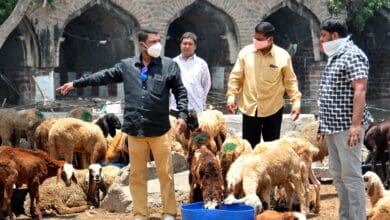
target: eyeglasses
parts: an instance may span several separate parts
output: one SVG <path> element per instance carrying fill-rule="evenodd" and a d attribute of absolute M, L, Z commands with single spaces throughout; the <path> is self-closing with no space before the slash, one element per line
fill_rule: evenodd
<path fill-rule="evenodd" d="M 148 69 L 147 65 L 146 67 L 145 65 L 144 68 L 143 66 L 141 70 L 140 77 L 141 81 L 144 82 L 148 79 L 148 73 L 147 75 Z"/>

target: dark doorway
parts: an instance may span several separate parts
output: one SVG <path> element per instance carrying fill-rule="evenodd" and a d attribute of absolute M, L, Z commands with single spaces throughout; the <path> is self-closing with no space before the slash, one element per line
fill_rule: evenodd
<path fill-rule="evenodd" d="M 222 74 L 229 72 L 231 67 L 236 60 L 236 56 L 239 50 L 236 27 L 232 18 L 224 12 L 205 1 L 196 1 L 186 8 L 180 13 L 181 15 L 170 24 L 168 31 L 168 36 L 165 47 L 165 55 L 173 58 L 180 54 L 180 47 L 179 42 L 182 34 L 188 31 L 195 33 L 197 35 L 198 39 L 196 54 L 207 62 L 212 76 L 217 71 L 223 71 Z"/>
<path fill-rule="evenodd" d="M 111 67 L 116 63 L 120 62 L 121 59 L 135 55 L 135 29 L 138 25 L 132 17 L 109 3 L 101 3 L 90 8 L 68 23 L 64 31 L 61 39 L 60 54 L 60 65 L 55 71 L 60 73 L 60 83 L 62 84 L 86 74 L 95 72 L 99 70 Z M 117 96 L 117 86 L 113 84 L 107 86 L 106 93 L 102 94 L 98 87 L 86 88 L 77 90 L 77 96 Z"/>
<path fill-rule="evenodd" d="M 34 93 L 34 84 L 30 74 L 34 73 L 34 69 L 38 67 L 39 59 L 36 37 L 32 30 L 31 25 L 27 19 L 23 18 L 20 23 L 8 37 L 0 51 L 0 106 L 4 103 L 4 107 L 8 107 L 20 104 L 31 104 L 32 96 Z"/>
<path fill-rule="evenodd" d="M 274 25 L 276 30 L 275 35 L 274 43 L 279 46 L 287 50 L 291 54 L 294 70 L 298 78 L 299 86 L 299 90 L 302 92 L 303 96 L 308 96 L 310 91 L 308 78 L 309 74 L 308 69 L 309 65 L 314 62 L 313 43 L 312 35 L 310 27 L 310 20 L 300 15 L 292 10 L 288 7 L 283 7 L 270 15 L 264 19 Z"/>

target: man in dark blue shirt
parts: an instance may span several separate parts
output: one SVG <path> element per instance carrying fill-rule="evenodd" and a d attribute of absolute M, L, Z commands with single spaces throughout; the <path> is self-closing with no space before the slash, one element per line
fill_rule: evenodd
<path fill-rule="evenodd" d="M 133 213 L 136 219 L 148 219 L 147 196 L 147 164 L 150 150 L 154 158 L 159 179 L 163 205 L 163 220 L 169 220 L 174 219 L 177 213 L 173 179 L 171 150 L 167 132 L 170 128 L 169 115 L 169 99 L 171 90 L 175 97 L 179 113 L 176 128 L 177 132 L 181 133 L 186 129 L 187 111 L 187 93 L 180 76 L 180 70 L 177 64 L 171 59 L 160 55 L 161 50 L 160 37 L 156 31 L 149 29 L 143 29 L 138 34 L 138 38 L 141 55 L 125 59 L 111 68 L 100 71 L 65 84 L 56 89 L 64 96 L 71 90 L 77 87 L 81 87 L 123 82 L 125 98 L 124 116 L 122 130 L 128 134 L 129 153 L 131 169 L 130 174 L 130 190 L 133 200 Z"/>

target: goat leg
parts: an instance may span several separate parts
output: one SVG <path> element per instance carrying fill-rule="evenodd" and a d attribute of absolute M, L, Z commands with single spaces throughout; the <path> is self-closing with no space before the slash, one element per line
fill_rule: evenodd
<path fill-rule="evenodd" d="M 384 184 L 386 188 L 390 187 L 390 181 L 389 183 L 390 177 L 390 171 L 388 166 L 387 165 L 387 161 L 385 155 L 383 155 L 385 163 L 384 162 L 385 166 L 384 168 L 385 172 L 385 181 L 384 183 L 386 184 Z M 387 158 L 390 162 L 390 144 L 388 144 L 387 155 L 388 153 L 388 158 Z"/>
<path fill-rule="evenodd" d="M 376 168 L 376 163 L 378 155 L 378 151 L 377 153 L 378 150 L 376 145 L 375 145 L 371 148 L 373 149 L 372 154 L 371 167 L 371 171 L 374 172 L 375 172 Z"/>
<path fill-rule="evenodd" d="M 320 189 L 321 183 L 317 178 L 312 168 L 310 168 L 309 177 L 314 187 L 316 194 L 316 198 L 315 205 L 313 209 L 314 214 L 315 213 L 319 213 L 320 209 Z"/>
<path fill-rule="evenodd" d="M 296 178 L 293 178 L 296 180 L 293 180 L 294 186 L 294 188 L 298 195 L 300 203 L 301 208 L 301 212 L 306 216 L 308 212 L 308 208 L 306 204 L 309 204 L 308 199 L 305 195 L 305 190 L 302 182 L 300 177 Z"/>
<path fill-rule="evenodd" d="M 35 181 L 32 181 L 34 182 L 28 184 L 28 188 L 30 196 L 30 213 L 32 218 L 37 217 L 38 220 L 42 220 L 42 218 L 39 206 L 39 182 Z M 35 202 L 35 206 L 34 204 L 34 200 L 36 200 Z"/>
<path fill-rule="evenodd" d="M 36 193 L 35 198 L 36 198 L 35 207 L 38 219 L 38 220 L 42 220 L 42 217 L 40 209 L 40 202 L 39 187 L 39 183 L 37 183 L 34 187 Z"/>
<path fill-rule="evenodd" d="M 5 195 L 7 211 L 8 216 L 10 220 L 14 220 L 14 218 L 12 210 L 11 201 L 13 193 L 13 184 L 8 184 L 10 185 L 5 186 Z M 0 207 L 0 208 L 4 208 L 2 207 Z"/>

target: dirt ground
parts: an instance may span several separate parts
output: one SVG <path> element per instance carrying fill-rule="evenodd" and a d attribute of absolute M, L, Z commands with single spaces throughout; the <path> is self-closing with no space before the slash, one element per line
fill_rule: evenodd
<path fill-rule="evenodd" d="M 336 190 L 333 184 L 323 184 L 321 187 L 321 210 L 318 215 L 310 214 L 307 219 L 318 220 L 329 220 L 338 219 L 338 214 L 337 212 L 339 203 L 337 195 Z M 44 218 L 47 220 L 57 220 L 61 219 L 74 220 L 126 220 L 134 218 L 131 213 L 111 213 L 102 209 L 92 209 L 94 210 L 89 210 L 82 213 L 75 214 L 73 215 Z M 153 220 L 160 220 L 161 207 L 153 207 L 149 209 L 151 214 L 150 219 Z M 177 219 L 181 219 L 180 212 L 180 204 L 178 205 L 179 215 Z M 151 196 L 159 197 L 159 195 L 153 195 Z M 368 202 L 367 204 L 368 208 L 369 206 Z"/>

